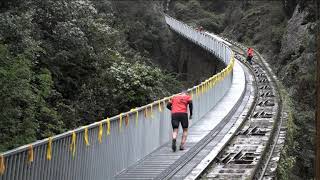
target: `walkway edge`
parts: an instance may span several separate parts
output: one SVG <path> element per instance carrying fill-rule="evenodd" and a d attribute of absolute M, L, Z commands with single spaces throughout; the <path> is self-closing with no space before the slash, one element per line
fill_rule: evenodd
<path fill-rule="evenodd" d="M 201 160 L 201 162 L 183 179 L 188 180 L 193 180 L 197 179 L 208 166 L 217 156 L 224 148 L 232 138 L 237 131 L 242 125 L 245 119 L 246 118 L 241 118 L 241 116 L 239 116 L 239 117 L 234 124 L 223 138 L 211 151 L 205 158 Z M 242 114 L 247 110 L 245 110 L 240 114 Z M 236 61 L 241 64 L 239 60 Z M 251 101 L 251 98 L 249 98 L 249 101 Z M 255 103 L 253 102 L 252 102 L 248 104 Z"/>

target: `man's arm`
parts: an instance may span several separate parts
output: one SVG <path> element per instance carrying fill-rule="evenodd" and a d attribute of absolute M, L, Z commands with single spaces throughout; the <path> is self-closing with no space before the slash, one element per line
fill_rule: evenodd
<path fill-rule="evenodd" d="M 191 99 L 189 102 L 189 104 L 190 118 L 191 119 L 192 119 L 193 109 L 193 104 Z"/>
<path fill-rule="evenodd" d="M 172 110 L 172 104 L 170 100 L 169 102 L 168 102 L 166 107 L 170 110 Z"/>

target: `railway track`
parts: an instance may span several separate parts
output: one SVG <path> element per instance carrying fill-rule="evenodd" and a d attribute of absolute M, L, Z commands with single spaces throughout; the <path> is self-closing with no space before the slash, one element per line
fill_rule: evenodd
<path fill-rule="evenodd" d="M 233 42 L 233 51 L 235 52 L 237 59 L 241 60 L 248 68 L 254 76 L 256 84 L 257 95 L 255 103 L 252 103 L 251 111 L 248 112 L 247 117 L 241 128 L 227 145 L 199 177 L 199 179 L 271 179 L 275 177 L 275 172 L 276 166 L 280 152 L 285 136 L 285 129 L 283 121 L 286 119 L 286 113 L 283 112 L 281 95 L 276 78 L 266 66 L 262 56 L 256 52 L 254 65 L 250 66 L 245 62 L 245 47 L 238 44 L 236 46 Z"/>
<path fill-rule="evenodd" d="M 238 102 L 230 113 L 207 135 L 200 141 L 185 153 L 178 157 L 173 157 L 172 164 L 166 164 L 158 162 L 160 158 L 154 158 L 159 156 L 168 157 L 163 155 L 170 147 L 170 143 L 160 147 L 135 165 L 119 174 L 115 179 L 137 179 L 141 178 L 141 173 L 148 173 L 151 175 L 144 175 L 146 179 L 272 179 L 274 176 L 274 171 L 278 159 L 271 158 L 276 154 L 279 156 L 280 149 L 279 142 L 283 142 L 285 129 L 282 122 L 283 118 L 282 101 L 278 86 L 275 77 L 265 65 L 261 56 L 257 52 L 255 57 L 256 61 L 252 66 L 245 63 L 245 55 L 244 47 L 233 46 L 233 50 L 236 54 L 236 58 L 241 61 L 247 79 L 245 92 L 242 96 L 242 100 Z M 164 160 L 172 162 L 169 157 Z M 202 164 L 202 168 L 197 167 Z M 210 151 L 215 153 L 212 155 Z"/>

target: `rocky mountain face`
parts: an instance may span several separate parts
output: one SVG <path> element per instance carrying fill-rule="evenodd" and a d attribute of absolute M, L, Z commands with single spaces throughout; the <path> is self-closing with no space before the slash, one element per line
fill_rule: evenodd
<path fill-rule="evenodd" d="M 246 45 L 256 48 L 265 58 L 270 64 L 276 74 L 283 84 L 290 98 L 289 102 L 292 113 L 289 120 L 287 141 L 282 153 L 278 174 L 279 179 L 312 179 L 314 176 L 314 158 L 315 154 L 314 150 L 315 124 L 315 87 L 316 65 L 316 38 L 319 22 L 316 18 L 316 5 L 315 1 L 289 1 L 285 0 L 281 1 L 212 1 L 191 0 L 187 1 L 178 0 L 171 2 L 170 8 L 172 15 L 195 26 L 203 26 L 205 29 L 238 41 Z"/>
<path fill-rule="evenodd" d="M 308 179 L 314 177 L 314 172 L 315 120 L 315 100 L 316 46 L 316 29 L 317 23 L 315 17 L 315 10 L 310 6 L 303 7 L 299 4 L 296 5 L 291 16 L 286 15 L 280 3 L 276 4 L 273 2 L 269 4 L 251 4 L 256 11 L 255 12 L 245 11 L 244 16 L 238 22 L 226 28 L 223 33 L 258 49 L 269 62 L 286 89 L 291 100 L 292 104 L 291 106 L 293 126 L 291 126 L 288 135 L 287 143 L 284 149 L 278 170 L 278 174 L 281 179 Z"/>

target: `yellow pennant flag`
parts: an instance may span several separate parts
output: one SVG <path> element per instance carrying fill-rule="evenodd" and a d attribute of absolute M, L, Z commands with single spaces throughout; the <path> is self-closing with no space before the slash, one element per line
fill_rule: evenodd
<path fill-rule="evenodd" d="M 197 97 L 199 97 L 200 93 L 200 86 L 197 86 L 196 89 L 197 93 L 196 91 L 197 94 Z"/>
<path fill-rule="evenodd" d="M 73 158 L 74 158 L 76 150 L 76 134 L 73 130 L 71 140 L 70 149 L 72 153 Z"/>
<path fill-rule="evenodd" d="M 195 95 L 197 98 L 198 94 L 198 87 L 196 85 L 196 89 L 195 87 L 196 91 Z"/>
<path fill-rule="evenodd" d="M 110 118 L 107 118 L 107 122 L 106 120 L 107 124 L 107 135 L 110 135 Z"/>
<path fill-rule="evenodd" d="M 47 152 L 46 157 L 47 155 L 47 160 L 51 160 L 52 156 L 52 137 L 49 137 L 48 142 L 47 148 Z"/>
<path fill-rule="evenodd" d="M 139 114 L 137 108 L 132 109 L 129 111 L 133 112 L 136 112 L 136 116 L 135 118 L 136 124 L 137 127 L 138 123 L 138 116 Z"/>
<path fill-rule="evenodd" d="M 139 113 L 137 109 L 138 108 L 135 108 L 136 114 L 136 125 L 138 125 L 138 121 Z"/>
<path fill-rule="evenodd" d="M 100 122 L 99 127 L 98 135 L 98 139 L 100 144 L 102 143 L 103 129 L 103 125 L 102 122 Z"/>
<path fill-rule="evenodd" d="M 152 120 L 153 118 L 153 104 L 151 104 L 150 107 L 150 116 Z"/>
<path fill-rule="evenodd" d="M 129 124 L 129 114 L 126 114 L 125 122 L 126 128 Z"/>
<path fill-rule="evenodd" d="M 166 107 L 165 99 L 161 102 L 163 102 L 163 107 Z"/>
<path fill-rule="evenodd" d="M 5 166 L 5 160 L 3 156 L 4 155 L 0 155 L 0 175 L 3 175 L 5 171 L 6 167 Z"/>
<path fill-rule="evenodd" d="M 205 93 L 204 92 L 204 84 L 202 84 L 201 87 L 201 94 Z"/>
<path fill-rule="evenodd" d="M 28 163 L 32 163 L 34 159 L 34 156 L 33 147 L 31 144 L 28 149 Z"/>
<path fill-rule="evenodd" d="M 162 112 L 161 101 L 159 100 L 158 102 L 159 112 Z"/>
<path fill-rule="evenodd" d="M 119 129 L 121 133 L 122 123 L 122 113 L 120 113 L 119 122 Z"/>
<path fill-rule="evenodd" d="M 208 81 L 206 81 L 205 86 L 205 92 L 207 92 L 209 88 L 208 85 Z"/>
<path fill-rule="evenodd" d="M 148 113 L 147 106 L 144 110 L 144 114 L 145 118 L 148 118 Z"/>
<path fill-rule="evenodd" d="M 190 93 L 191 98 L 193 99 L 193 90 L 191 90 Z"/>
<path fill-rule="evenodd" d="M 87 146 L 91 145 L 89 144 L 88 133 L 88 127 L 85 127 L 84 135 L 85 145 Z"/>

